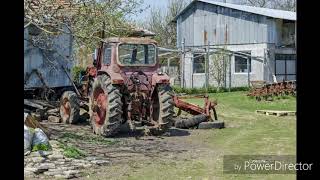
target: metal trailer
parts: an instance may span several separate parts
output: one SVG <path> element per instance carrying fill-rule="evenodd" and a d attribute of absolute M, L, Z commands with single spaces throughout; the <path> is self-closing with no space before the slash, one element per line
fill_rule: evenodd
<path fill-rule="evenodd" d="M 24 34 L 24 82 L 25 96 L 32 94 L 33 96 L 36 94 L 40 94 L 42 98 L 54 95 L 57 99 L 62 94 L 57 91 L 64 90 L 73 88 L 72 86 L 72 82 L 68 76 L 68 74 L 71 74 L 71 70 L 74 65 L 74 61 L 72 59 L 72 46 L 73 40 L 71 35 L 67 34 L 62 34 L 55 36 L 49 41 L 45 42 L 51 43 L 50 50 L 46 50 L 41 47 L 40 48 L 33 45 L 30 40 L 33 38 L 36 38 L 37 35 L 32 34 L 30 29 L 25 29 Z"/>

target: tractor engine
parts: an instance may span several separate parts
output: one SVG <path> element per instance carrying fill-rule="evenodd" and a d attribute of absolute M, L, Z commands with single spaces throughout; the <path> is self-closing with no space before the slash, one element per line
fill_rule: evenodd
<path fill-rule="evenodd" d="M 128 99 L 128 121 L 130 126 L 132 127 L 132 120 L 139 121 L 143 124 L 143 120 L 147 119 L 147 113 L 149 109 L 150 105 L 149 100 L 150 88 L 149 90 L 150 83 L 148 80 L 148 76 L 144 73 L 142 71 L 138 71 L 131 74 L 129 80 L 128 78 L 129 82 L 127 84 L 128 90 L 130 95 Z"/>

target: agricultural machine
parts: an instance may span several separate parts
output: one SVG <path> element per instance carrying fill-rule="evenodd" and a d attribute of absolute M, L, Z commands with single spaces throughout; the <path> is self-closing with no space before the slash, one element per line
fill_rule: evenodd
<path fill-rule="evenodd" d="M 296 95 L 296 81 L 285 81 L 267 84 L 266 85 L 265 81 L 251 81 L 252 87 L 253 87 L 251 91 L 248 94 L 248 96 L 255 97 L 259 102 L 262 98 L 263 99 L 267 100 L 269 97 L 277 96 L 292 95 Z"/>
<path fill-rule="evenodd" d="M 135 129 L 136 125 L 139 124 L 147 128 L 151 135 L 160 135 L 173 125 L 174 107 L 175 106 L 194 115 L 202 115 L 202 121 L 207 121 L 211 120 L 210 110 L 214 110 L 215 118 L 216 119 L 215 107 L 216 103 L 209 101 L 207 96 L 204 108 L 182 101 L 182 98 L 174 95 L 170 86 L 168 75 L 158 71 L 159 65 L 157 42 L 149 38 L 126 37 L 128 38 L 109 38 L 103 41 L 100 47 L 95 51 L 93 67 L 88 67 L 86 72 L 82 79 L 82 84 L 81 88 L 77 87 L 76 93 L 69 92 L 65 92 L 61 99 L 60 113 L 64 122 L 74 123 L 76 120 L 71 119 L 77 116 L 78 111 L 73 109 L 79 107 L 80 102 L 87 102 L 93 131 L 96 134 L 108 137 L 116 134 L 124 123 L 128 123 L 131 129 Z"/>

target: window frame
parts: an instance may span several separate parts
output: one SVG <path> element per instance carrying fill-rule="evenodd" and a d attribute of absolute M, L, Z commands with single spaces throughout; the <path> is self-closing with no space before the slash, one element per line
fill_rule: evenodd
<path fill-rule="evenodd" d="M 118 43 L 117 45 L 116 52 L 116 56 L 118 57 L 116 57 L 118 65 L 122 67 L 129 67 L 127 66 L 134 67 L 152 67 L 158 65 L 157 57 L 158 53 L 158 49 L 156 45 L 153 43 L 148 43 L 144 44 L 144 43 L 139 44 L 131 43 Z M 122 44 L 135 45 L 152 45 L 154 47 L 155 51 L 154 63 L 152 64 L 122 64 L 119 57 L 119 49 L 120 45 L 124 45 Z"/>
<path fill-rule="evenodd" d="M 282 53 L 275 53 L 274 58 L 274 74 L 276 77 L 279 76 L 283 76 L 285 77 L 284 80 L 287 81 L 287 76 L 295 76 L 296 78 L 297 72 L 296 70 L 297 66 L 297 56 L 296 54 Z M 287 71 L 287 61 L 295 61 L 295 74 L 288 74 Z M 282 61 L 284 61 L 285 67 L 285 72 L 284 74 L 280 73 L 277 73 L 277 62 L 276 62 L 277 60 Z M 279 55 L 286 56 L 292 56 L 295 58 L 291 58 L 277 59 L 277 56 L 281 56 Z"/>
<path fill-rule="evenodd" d="M 192 68 L 193 66 L 192 71 L 192 73 L 195 74 L 205 74 L 205 54 L 201 53 L 193 53 L 192 62 Z M 198 57 L 203 57 L 203 62 L 204 60 L 203 65 L 204 67 L 203 72 L 195 72 L 195 60 L 196 58 L 200 58 Z M 196 64 L 200 64 L 201 63 L 196 63 Z"/>
<path fill-rule="evenodd" d="M 105 44 L 104 47 L 102 57 L 103 55 L 103 65 L 110 65 L 112 62 L 112 45 L 108 43 L 109 44 Z M 109 45 L 110 49 L 110 59 L 109 63 L 106 63 L 105 58 L 106 60 L 105 56 L 106 50 Z"/>
<path fill-rule="evenodd" d="M 245 59 L 244 56 L 245 55 L 234 54 L 234 72 L 232 73 L 237 74 L 248 74 L 248 72 L 236 72 L 236 58 L 237 56 L 241 58 Z M 249 63 L 250 61 L 249 66 L 249 70 L 250 68 L 249 73 L 250 74 L 252 74 L 253 73 L 252 68 L 252 64 L 251 51 L 237 51 L 243 53 L 248 53 L 249 56 L 250 54 L 249 58 L 250 56 L 249 60 L 250 58 Z M 248 62 L 248 59 L 247 60 Z"/>

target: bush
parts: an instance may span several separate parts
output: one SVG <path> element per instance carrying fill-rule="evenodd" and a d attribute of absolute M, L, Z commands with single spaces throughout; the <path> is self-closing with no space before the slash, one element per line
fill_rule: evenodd
<path fill-rule="evenodd" d="M 86 70 L 86 69 L 82 67 L 78 66 L 74 66 L 72 69 L 72 77 L 73 81 L 78 83 L 80 80 L 79 78 L 81 74 L 82 75 Z"/>
<path fill-rule="evenodd" d="M 207 89 L 203 87 L 201 88 L 183 88 L 178 86 L 174 86 L 172 87 L 174 92 L 177 93 L 195 94 L 203 94 L 207 92 L 206 90 Z M 229 88 L 225 88 L 223 87 L 219 88 L 219 92 L 217 87 L 209 86 L 208 89 L 208 93 L 216 93 L 229 92 Z M 231 92 L 240 91 L 247 91 L 251 88 L 247 87 L 234 87 L 230 89 Z"/>

